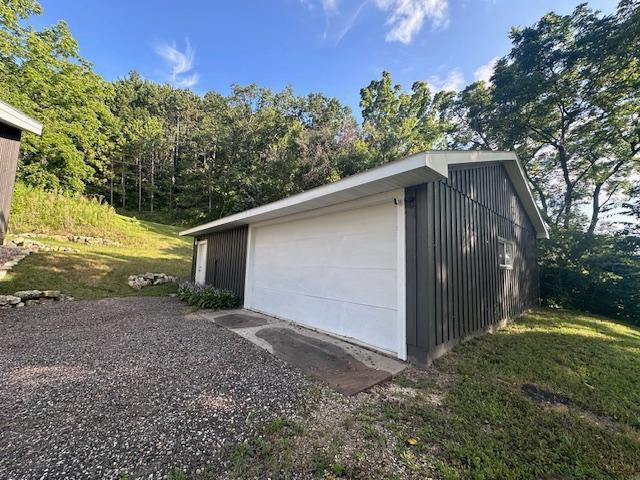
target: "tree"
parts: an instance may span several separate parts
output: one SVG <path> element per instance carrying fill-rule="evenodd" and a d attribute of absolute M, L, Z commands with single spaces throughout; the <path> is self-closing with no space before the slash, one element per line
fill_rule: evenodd
<path fill-rule="evenodd" d="M 344 106 L 335 98 L 330 98 L 318 93 L 313 93 L 296 100 L 296 116 L 303 129 L 299 144 L 301 177 L 300 182 L 303 189 L 311 188 L 340 178 L 353 172 L 348 170 L 349 159 L 355 154 L 355 143 L 359 133 L 357 125 L 350 109 Z"/>
<path fill-rule="evenodd" d="M 450 125 L 447 135 L 448 147 L 454 149 L 476 149 L 497 150 L 505 147 L 506 142 L 502 130 L 504 126 L 500 124 L 496 111 L 496 107 L 492 97 L 493 91 L 491 85 L 487 85 L 483 80 L 471 84 L 457 94 L 450 94 L 444 98 L 441 107 L 442 113 L 447 119 Z"/>
<path fill-rule="evenodd" d="M 629 140 L 635 145 L 636 139 L 628 131 L 637 129 L 637 83 L 627 81 L 623 89 L 616 73 L 637 71 L 637 59 L 633 60 L 633 47 L 638 41 L 628 35 L 637 19 L 637 9 L 629 8 L 628 2 L 623 2 L 615 15 L 600 17 L 584 5 L 577 7 L 572 14 L 564 16 L 549 13 L 533 26 L 520 30 L 514 29 L 511 34 L 513 46 L 508 56 L 498 61 L 493 77 L 492 97 L 496 107 L 495 118 L 502 122 L 507 145 L 514 145 L 523 160 L 530 180 L 539 198 L 547 222 L 553 227 L 569 228 L 587 223 L 589 232 L 594 231 L 601 213 L 631 170 L 637 170 L 637 150 L 629 145 Z M 593 204 L 591 219 L 587 222 L 579 208 L 590 198 Z M 611 31 L 615 37 L 603 51 L 601 42 Z M 618 91 L 612 86 L 615 82 L 621 87 Z M 609 199 L 601 202 L 603 193 Z M 626 51 L 620 56 L 619 49 Z"/>
<path fill-rule="evenodd" d="M 19 176 L 28 183 L 54 189 L 82 192 L 86 184 L 96 179 L 95 175 L 109 168 L 105 161 L 114 146 L 114 140 L 117 136 L 116 121 L 106 104 L 112 92 L 111 86 L 92 71 L 92 66 L 79 55 L 77 45 L 64 21 L 38 31 L 22 26 L 21 20 L 26 20 L 29 15 L 41 13 L 41 9 L 37 2 L 12 0 L 4 3 L 0 11 L 0 42 L 4 47 L 1 55 L 0 85 L 4 99 L 38 119 L 45 125 L 42 137 L 27 134 L 24 138 Z"/>
<path fill-rule="evenodd" d="M 580 38 L 579 45 L 587 60 L 583 75 L 589 88 L 593 120 L 581 127 L 584 138 L 583 154 L 592 158 L 593 172 L 590 176 L 592 192 L 592 212 L 587 231 L 593 234 L 601 214 L 616 207 L 615 197 L 623 193 L 628 197 L 634 192 L 628 179 L 640 170 L 640 58 L 640 1 L 626 0 L 620 3 L 615 14 L 601 18 L 587 16 L 582 29 L 587 33 Z"/>
<path fill-rule="evenodd" d="M 444 145 L 444 136 L 447 126 L 439 117 L 437 106 L 446 92 L 441 92 L 433 97 L 427 83 L 423 81 L 414 82 L 410 93 L 405 93 L 400 85 L 393 85 L 391 75 L 385 71 L 380 80 L 374 80 L 360 92 L 360 105 L 362 109 L 364 142 L 360 148 L 365 149 L 371 166 L 388 162 L 410 154 Z"/>

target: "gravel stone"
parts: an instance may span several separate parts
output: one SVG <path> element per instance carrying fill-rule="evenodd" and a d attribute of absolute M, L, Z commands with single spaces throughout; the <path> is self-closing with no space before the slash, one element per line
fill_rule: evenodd
<path fill-rule="evenodd" d="M 23 250 L 19 248 L 15 247 L 5 246 L 0 245 L 0 268 L 4 264 L 11 261 L 15 260 L 20 257 L 24 256 Z"/>
<path fill-rule="evenodd" d="M 222 470 L 221 454 L 224 448 L 246 440 L 272 419 L 295 414 L 310 385 L 301 372 L 224 328 L 195 316 L 176 299 L 167 297 L 148 297 L 49 303 L 33 309 L 11 309 L 0 312 L 0 414 L 0 479 L 91 478 L 162 478 L 173 470 L 214 472 Z"/>

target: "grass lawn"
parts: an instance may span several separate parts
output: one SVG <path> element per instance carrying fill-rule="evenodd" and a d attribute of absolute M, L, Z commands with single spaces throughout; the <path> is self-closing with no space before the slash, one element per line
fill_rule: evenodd
<path fill-rule="evenodd" d="M 49 240 L 45 238 L 36 238 L 37 241 L 52 245 L 63 245 L 78 249 L 80 253 L 63 253 L 51 252 L 33 253 L 21 261 L 7 276 L 0 280 L 0 294 L 10 294 L 18 290 L 33 289 L 56 289 L 80 299 L 93 299 L 117 296 L 140 295 L 160 295 L 176 291 L 176 286 L 172 284 L 148 287 L 138 291 L 134 290 L 127 285 L 127 277 L 134 273 L 156 272 L 185 278 L 189 275 L 191 264 L 191 238 L 184 238 L 177 236 L 180 228 L 114 215 L 117 226 L 119 246 L 99 246 Z"/>
<path fill-rule="evenodd" d="M 232 449 L 229 454 L 231 468 L 238 478 L 258 476 L 284 478 L 303 473 L 333 478 L 558 479 L 640 479 L 640 329 L 584 314 L 547 310 L 540 310 L 522 317 L 502 331 L 463 344 L 425 370 L 411 369 L 390 383 L 349 400 L 320 388 L 309 400 L 306 411 L 299 419 L 282 420 L 271 425 L 259 436 Z"/>

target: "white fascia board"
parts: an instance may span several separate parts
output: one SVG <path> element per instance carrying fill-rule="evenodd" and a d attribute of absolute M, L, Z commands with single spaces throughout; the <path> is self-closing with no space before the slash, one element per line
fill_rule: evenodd
<path fill-rule="evenodd" d="M 443 156 L 426 153 L 419 153 L 391 163 L 300 193 L 284 199 L 229 216 L 180 232 L 180 235 L 197 235 L 271 219 L 325 207 L 372 195 L 427 182 L 447 178 L 448 166 Z"/>
<path fill-rule="evenodd" d="M 26 131 L 40 136 L 42 132 L 42 124 L 41 124 L 21 111 L 0 100 L 0 122 L 23 131 Z"/>

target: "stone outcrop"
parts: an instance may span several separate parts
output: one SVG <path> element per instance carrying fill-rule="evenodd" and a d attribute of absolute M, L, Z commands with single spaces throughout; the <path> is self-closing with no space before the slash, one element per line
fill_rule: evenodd
<path fill-rule="evenodd" d="M 71 247 L 51 245 L 47 245 L 43 243 L 33 240 L 26 238 L 21 237 L 17 237 L 9 241 L 6 245 L 21 248 L 29 252 L 58 252 L 77 253 L 80 251 L 76 249 Z"/>
<path fill-rule="evenodd" d="M 132 288 L 138 290 L 148 286 L 157 285 L 168 283 L 175 283 L 177 280 L 177 278 L 173 276 L 167 275 L 163 273 L 154 273 L 146 272 L 148 273 L 131 275 L 128 278 L 128 285 Z"/>
<path fill-rule="evenodd" d="M 21 302 L 21 298 L 17 296 L 11 295 L 0 295 L 0 306 L 14 306 Z"/>
<path fill-rule="evenodd" d="M 70 301 L 74 300 L 74 297 L 64 294 L 57 290 L 46 290 L 42 291 L 38 290 L 26 290 L 16 292 L 12 295 L 0 295 L 0 308 L 19 307 L 47 302 L 50 301 Z"/>
<path fill-rule="evenodd" d="M 18 297 L 22 299 L 22 301 L 35 299 L 39 299 L 43 294 L 43 292 L 39 290 L 28 290 L 24 291 L 19 291 L 14 294 L 17 298 Z"/>
<path fill-rule="evenodd" d="M 53 235 L 33 233 L 25 233 L 20 235 L 20 237 L 31 238 L 47 238 L 62 241 L 66 241 L 83 244 L 105 246 L 121 246 L 121 243 L 106 238 L 75 235 L 71 234 L 63 235 Z"/>

